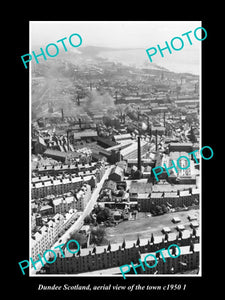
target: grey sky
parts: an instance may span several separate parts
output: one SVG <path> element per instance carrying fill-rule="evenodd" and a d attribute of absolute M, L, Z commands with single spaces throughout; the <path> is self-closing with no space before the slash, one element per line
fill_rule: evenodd
<path fill-rule="evenodd" d="M 83 40 L 83 46 L 89 45 L 115 47 L 131 47 L 142 48 L 140 47 L 148 48 L 166 40 L 170 40 L 175 36 L 181 36 L 182 33 L 192 30 L 202 25 L 200 21 L 124 21 L 70 21 L 72 22 L 64 21 L 30 21 L 31 37 L 31 45 L 40 44 L 47 44 L 56 41 L 64 37 L 68 37 L 73 33 L 77 33 L 81 35 Z"/>
<path fill-rule="evenodd" d="M 151 47 L 156 47 L 157 43 L 163 48 L 166 46 L 164 41 L 170 42 L 173 37 L 180 37 L 184 32 L 192 31 L 191 37 L 193 44 L 189 44 L 187 37 L 183 37 L 184 45 L 183 49 L 180 51 L 173 51 L 173 55 L 168 55 L 165 50 L 165 58 L 162 58 L 159 54 L 154 57 L 156 63 L 166 67 L 168 66 L 173 69 L 173 65 L 177 63 L 181 65 L 182 61 L 184 71 L 192 71 L 199 73 L 201 41 L 196 40 L 193 35 L 193 32 L 196 28 L 201 26 L 201 21 L 30 21 L 30 42 L 31 48 L 35 46 L 45 47 L 50 43 L 56 43 L 56 41 L 65 37 L 70 38 L 68 37 L 74 33 L 78 33 L 82 38 L 82 46 L 100 46 L 116 48 L 143 48 L 143 55 L 147 57 L 145 50 Z"/>

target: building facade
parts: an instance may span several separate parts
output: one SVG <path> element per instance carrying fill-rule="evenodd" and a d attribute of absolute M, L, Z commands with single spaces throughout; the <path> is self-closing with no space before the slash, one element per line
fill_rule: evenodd
<path fill-rule="evenodd" d="M 32 235 L 31 240 L 31 256 L 35 261 L 38 257 L 38 254 L 42 255 L 46 250 L 50 249 L 52 245 L 57 239 L 59 234 L 62 232 L 64 224 L 64 217 L 60 214 L 56 214 L 47 224 L 41 227 L 39 231 Z"/>
<path fill-rule="evenodd" d="M 92 175 L 87 175 L 89 176 L 79 177 L 74 177 L 72 176 L 68 178 L 55 179 L 51 179 L 51 180 L 34 183 L 31 186 L 31 197 L 32 199 L 36 199 L 43 198 L 49 195 L 61 195 L 65 193 L 69 192 L 72 190 L 80 189 L 84 183 L 90 184 L 92 188 L 94 188 L 96 184 L 96 177 Z"/>
<path fill-rule="evenodd" d="M 167 254 L 165 263 L 160 257 L 156 267 L 147 270 L 147 274 L 157 272 L 163 274 L 179 272 L 184 269 L 186 270 L 198 268 L 199 264 L 199 255 L 200 249 L 199 244 L 199 236 L 194 236 L 190 234 L 189 238 L 178 238 L 165 240 L 163 237 L 155 238 L 153 242 L 146 240 L 141 240 L 138 246 L 136 241 L 126 241 L 124 247 L 118 244 L 114 244 L 109 246 L 102 246 L 96 247 L 94 251 L 90 249 L 80 249 L 80 254 L 73 254 L 64 249 L 65 258 L 64 259 L 59 251 L 57 254 L 57 258 L 55 262 L 51 264 L 46 264 L 45 269 L 46 273 L 51 274 L 76 274 L 98 270 L 114 268 L 126 264 L 130 265 L 130 263 L 139 264 L 139 259 L 143 260 L 146 255 L 150 253 L 153 253 L 158 250 L 163 248 L 167 249 L 172 244 L 176 243 L 181 249 L 181 255 L 177 258 L 170 258 Z M 189 246 L 191 242 L 193 246 Z M 136 269 L 141 271 L 141 268 Z"/>
<path fill-rule="evenodd" d="M 69 212 L 70 209 L 75 209 L 76 207 L 76 202 L 74 197 L 72 196 L 67 196 L 69 197 L 65 197 L 57 198 L 52 200 L 53 208 L 55 214 L 58 213 L 64 213 Z"/>
<path fill-rule="evenodd" d="M 163 204 L 167 206 L 169 206 L 173 208 L 186 206 L 187 207 L 193 205 L 198 205 L 199 201 L 199 190 L 195 188 L 194 187 L 191 191 L 191 192 L 188 190 L 172 192 L 153 192 L 149 194 L 150 195 L 144 197 L 142 196 L 137 196 L 138 206 L 140 211 L 143 212 L 149 212 L 153 206 L 157 205 L 161 205 Z"/>
<path fill-rule="evenodd" d="M 38 254 L 43 255 L 43 254 L 46 250 L 51 249 L 52 245 L 56 242 L 59 237 L 72 223 L 77 217 L 77 211 L 75 210 L 70 210 L 70 212 L 65 214 L 65 216 L 62 216 L 64 215 L 58 213 L 50 220 L 31 236 L 31 256 L 34 261 L 38 259 Z"/>
<path fill-rule="evenodd" d="M 84 211 L 85 208 L 91 197 L 91 186 L 87 184 L 84 184 L 80 190 L 76 195 L 76 199 L 77 199 L 75 206 L 75 208 L 79 211 Z"/>

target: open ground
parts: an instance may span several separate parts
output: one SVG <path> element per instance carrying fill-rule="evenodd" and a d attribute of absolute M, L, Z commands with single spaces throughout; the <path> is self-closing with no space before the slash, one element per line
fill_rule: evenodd
<path fill-rule="evenodd" d="M 158 235 L 162 235 L 162 227 L 169 227 L 171 230 L 171 232 L 177 232 L 176 227 L 177 225 L 172 222 L 172 217 L 179 217 L 181 221 L 177 224 L 182 225 L 184 225 L 186 229 L 192 230 L 190 226 L 191 221 L 188 220 L 188 215 L 194 216 L 193 215 L 197 217 L 197 221 L 199 221 L 199 209 L 191 209 L 193 210 L 181 211 L 173 213 L 168 213 L 163 215 L 151 217 L 149 213 L 144 213 L 142 212 L 137 214 L 137 219 L 133 220 L 125 221 L 120 223 L 114 227 L 110 227 L 106 228 L 106 233 L 105 240 L 112 242 L 110 243 L 115 243 L 122 242 L 124 238 L 127 240 L 135 240 L 139 235 L 139 238 L 150 238 L 152 233 L 157 236 Z"/>

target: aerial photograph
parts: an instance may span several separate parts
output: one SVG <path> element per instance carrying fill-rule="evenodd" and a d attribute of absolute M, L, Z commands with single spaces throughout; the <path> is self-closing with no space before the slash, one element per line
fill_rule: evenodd
<path fill-rule="evenodd" d="M 201 102 L 201 37 L 205 34 L 200 21 L 30 21 L 29 28 L 30 54 L 29 58 L 30 92 L 30 180 L 29 219 L 30 231 L 29 247 L 31 262 L 29 269 L 30 276 L 104 276 L 125 278 L 135 276 L 201 276 Z"/>

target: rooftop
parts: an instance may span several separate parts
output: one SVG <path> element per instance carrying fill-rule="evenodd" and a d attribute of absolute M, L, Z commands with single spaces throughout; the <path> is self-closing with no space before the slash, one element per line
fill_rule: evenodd
<path fill-rule="evenodd" d="M 164 198 L 168 197 L 169 199 L 170 197 L 173 198 L 179 197 L 177 194 L 177 192 L 165 192 L 164 194 Z"/>
<path fill-rule="evenodd" d="M 131 134 L 129 133 L 125 134 L 115 135 L 114 136 L 115 141 L 117 141 L 125 139 L 130 139 L 131 138 Z"/>
<path fill-rule="evenodd" d="M 49 210 L 47 209 L 52 209 L 52 206 L 48 205 L 43 205 L 40 209 L 40 211 Z"/>
<path fill-rule="evenodd" d="M 179 143 L 175 142 L 172 142 L 171 141 L 170 146 L 174 147 L 172 146 L 178 146 L 179 147 L 184 146 L 188 146 L 192 147 L 194 145 L 190 142 L 182 143 L 177 142 Z"/>
<path fill-rule="evenodd" d="M 150 196 L 150 198 L 162 198 L 163 193 L 159 192 L 152 192 Z"/>
<path fill-rule="evenodd" d="M 74 132 L 74 137 L 75 139 L 79 139 L 85 137 L 96 137 L 98 136 L 96 131 L 92 130 L 84 130 L 86 131 Z"/>
<path fill-rule="evenodd" d="M 115 184 L 117 183 L 111 180 L 108 180 L 104 182 L 102 189 L 110 189 L 115 190 L 117 185 Z"/>
<path fill-rule="evenodd" d="M 187 246 L 181 246 L 180 249 L 180 255 L 184 255 L 191 254 L 192 252 L 191 250 L 190 252 L 190 247 L 189 245 Z M 200 252 L 200 244 L 198 243 L 199 244 L 194 244 L 194 251 L 196 252 Z M 162 251 L 163 253 L 163 257 L 164 255 L 165 259 L 170 257 L 170 255 L 168 253 L 167 249 Z M 142 252 L 141 257 L 142 262 L 148 254 L 155 253 L 153 252 L 149 253 L 143 253 Z M 153 261 L 151 260 L 155 261 L 155 258 L 153 256 L 149 256 L 147 260 L 148 261 Z M 176 250 L 176 255 L 178 254 L 178 250 Z M 171 249 L 170 252 L 171 254 Z"/>
<path fill-rule="evenodd" d="M 110 175 L 115 173 L 120 176 L 123 176 L 123 169 L 121 167 L 117 166 L 113 168 L 112 169 L 110 173 Z"/>
<path fill-rule="evenodd" d="M 44 152 L 44 155 L 56 156 L 57 157 L 65 158 L 69 156 L 77 157 L 78 158 L 80 156 L 79 153 L 70 151 L 66 152 L 62 152 L 58 150 L 48 149 Z"/>
<path fill-rule="evenodd" d="M 127 147 L 121 150 L 120 153 L 123 157 L 134 151 L 137 151 L 137 142 L 135 141 L 134 143 Z M 146 144 L 147 146 L 147 142 L 143 141 L 141 141 L 141 147 L 145 146 Z"/>
<path fill-rule="evenodd" d="M 189 190 L 183 190 L 185 191 L 180 191 L 180 196 L 190 196 L 190 194 Z"/>
<path fill-rule="evenodd" d="M 196 188 L 196 185 L 194 184 L 172 184 L 174 185 L 168 184 L 159 184 L 161 183 L 153 185 L 152 190 L 154 192 L 175 192 L 179 190 L 188 190 L 190 188 Z"/>
<path fill-rule="evenodd" d="M 83 256 L 89 255 L 93 254 L 93 247 L 88 247 L 90 248 L 84 248 L 80 249 L 80 255 Z M 105 245 L 101 246 L 95 246 L 96 252 L 94 253 L 99 254 L 105 252 L 107 252 L 108 245 Z M 130 241 L 125 240 L 125 245 L 126 249 L 129 249 L 133 247 L 137 247 L 136 245 L 137 239 Z M 118 243 L 110 243 L 111 248 L 111 252 L 113 252 L 119 250 L 119 248 L 122 248 L 122 242 Z M 158 236 L 154 236 L 154 244 L 156 244 L 161 243 L 164 237 L 164 235 L 160 235 Z M 149 237 L 149 239 L 143 238 L 145 239 L 140 239 L 140 246 L 142 246 L 147 245 L 150 239 Z M 174 233 L 169 233 L 168 236 L 169 240 L 172 241 L 176 239 L 176 234 Z M 187 248 L 180 252 L 183 254 L 187 254 L 190 248 L 190 246 L 184 246 L 179 248 L 183 249 L 181 248 Z M 66 257 L 72 257 L 73 255 L 74 254 L 70 253 L 66 248 L 64 251 Z M 190 231 L 189 230 L 185 230 L 181 233 L 183 233 L 183 237 L 190 235 Z M 200 250 L 200 245 L 198 244 L 194 244 L 194 247 L 196 252 Z M 53 250 L 60 256 L 58 257 L 62 257 L 60 250 Z M 147 255 L 147 253 L 142 253 L 143 256 Z M 165 227 L 165 229 L 170 229 L 166 227 Z"/>
<path fill-rule="evenodd" d="M 152 183 L 140 182 L 132 181 L 130 187 L 129 192 L 130 194 L 135 193 L 139 194 L 139 193 L 141 194 L 146 193 L 150 193 L 152 190 Z"/>

